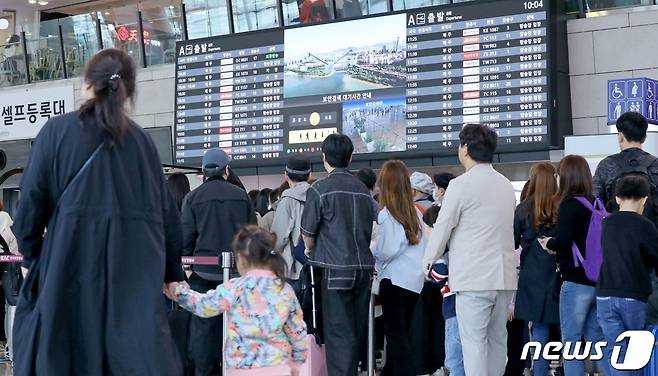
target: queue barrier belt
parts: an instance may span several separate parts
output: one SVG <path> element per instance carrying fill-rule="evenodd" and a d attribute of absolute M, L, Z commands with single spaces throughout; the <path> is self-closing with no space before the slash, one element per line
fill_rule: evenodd
<path fill-rule="evenodd" d="M 216 256 L 184 256 L 180 258 L 183 265 L 197 265 L 220 266 L 220 257 Z M 19 263 L 23 261 L 23 257 L 20 255 L 0 255 L 0 263 Z"/>

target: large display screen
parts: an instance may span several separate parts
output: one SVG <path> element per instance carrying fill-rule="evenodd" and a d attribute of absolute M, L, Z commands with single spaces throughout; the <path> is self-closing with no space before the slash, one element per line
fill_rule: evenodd
<path fill-rule="evenodd" d="M 176 71 L 175 153 L 176 165 L 198 166 L 205 150 L 218 146 L 246 165 L 263 165 L 299 152 L 318 156 L 321 142 L 331 133 L 347 134 L 354 143 L 356 153 L 384 157 L 396 152 L 406 155 L 432 154 L 437 155 L 453 154 L 458 144 L 458 135 L 463 123 L 485 123 L 498 131 L 500 151 L 547 150 L 549 141 L 551 92 L 549 82 L 550 18 L 547 1 L 504 0 L 432 7 L 354 20 L 209 38 L 178 43 Z"/>

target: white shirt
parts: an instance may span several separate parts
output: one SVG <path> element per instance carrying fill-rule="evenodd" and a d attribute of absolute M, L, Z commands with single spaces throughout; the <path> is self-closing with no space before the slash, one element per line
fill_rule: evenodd
<path fill-rule="evenodd" d="M 373 241 L 372 250 L 376 260 L 376 269 L 380 279 L 390 279 L 393 285 L 418 293 L 421 292 L 424 282 L 422 263 L 423 253 L 426 246 L 426 239 L 420 226 L 422 222 L 418 209 L 416 212 L 419 218 L 419 231 L 420 243 L 411 246 L 407 238 L 403 227 L 390 213 L 386 207 L 379 212 L 376 232 L 376 237 Z"/>
<path fill-rule="evenodd" d="M 513 221 L 516 201 L 513 187 L 509 181 L 489 164 L 478 164 L 462 175 L 451 181 L 444 197 L 440 213 L 429 239 L 423 260 L 423 264 L 426 268 L 441 257 L 448 246 L 450 258 L 449 278 L 451 290 L 456 292 L 467 291 L 516 290 L 517 285 L 516 257 L 514 252 Z"/>

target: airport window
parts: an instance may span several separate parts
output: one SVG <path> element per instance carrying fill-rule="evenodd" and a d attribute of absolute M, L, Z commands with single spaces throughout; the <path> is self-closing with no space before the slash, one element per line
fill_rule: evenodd
<path fill-rule="evenodd" d="M 134 60 L 137 66 L 142 66 L 140 47 L 139 29 L 137 17 L 138 11 L 135 6 L 128 6 L 99 12 L 99 17 L 101 21 L 101 31 L 104 48 L 116 48 L 121 49 L 129 53 Z"/>
<path fill-rule="evenodd" d="M 32 82 L 60 79 L 64 77 L 62 67 L 62 62 L 58 26 L 58 20 L 51 20 L 40 23 L 40 37 L 32 38 L 28 38 L 26 42 L 27 46 L 29 67 L 29 75 Z"/>
<path fill-rule="evenodd" d="M 13 34 L 5 41 L 0 42 L 0 87 L 11 86 L 25 84 L 27 81 L 27 76 L 25 70 L 25 66 L 23 53 L 20 36 L 16 34 Z"/>
<path fill-rule="evenodd" d="M 318 23 L 332 19 L 333 0 L 283 0 L 282 2 L 285 25 L 306 24 Z"/>
<path fill-rule="evenodd" d="M 433 6 L 438 5 L 449 4 L 452 2 L 449 0 L 393 0 L 394 10 L 400 10 L 418 8 Z"/>
<path fill-rule="evenodd" d="M 617 8 L 647 5 L 651 5 L 655 2 L 652 0 L 584 0 L 585 6 L 585 11 L 592 11 L 608 9 Z"/>
<path fill-rule="evenodd" d="M 62 27 L 62 34 L 67 72 L 67 77 L 77 77 L 83 74 L 85 63 L 99 50 L 96 23 L 96 18 L 90 14 L 82 14 L 61 19 L 60 24 Z"/>
<path fill-rule="evenodd" d="M 227 4 L 225 0 L 185 0 L 185 8 L 187 21 L 188 35 L 189 39 L 195 39 L 212 36 L 228 34 L 229 32 Z"/>
<path fill-rule="evenodd" d="M 169 64 L 174 62 L 176 54 L 175 49 L 176 42 L 184 39 L 183 31 L 182 12 L 180 2 L 174 1 L 158 1 L 154 2 L 142 3 L 141 8 L 143 24 L 144 44 L 146 58 L 148 66 L 160 64 Z"/>
<path fill-rule="evenodd" d="M 277 0 L 233 0 L 233 13 L 235 32 L 242 32 L 272 28 L 279 26 L 278 15 Z"/>

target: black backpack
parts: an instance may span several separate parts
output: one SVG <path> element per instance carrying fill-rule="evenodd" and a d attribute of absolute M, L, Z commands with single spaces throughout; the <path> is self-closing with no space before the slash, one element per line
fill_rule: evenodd
<path fill-rule="evenodd" d="M 658 159 L 650 154 L 646 154 L 628 159 L 624 158 L 621 153 L 613 158 L 619 169 L 618 175 L 606 183 L 606 196 L 608 200 L 606 204 L 606 208 L 608 212 L 613 212 L 618 211 L 619 207 L 615 198 L 615 191 L 617 183 L 626 176 L 631 175 L 637 175 L 645 177 L 650 185 L 650 194 L 647 200 L 644 211 L 644 215 L 654 223 L 658 224 L 658 187 L 655 182 L 658 177 Z"/>

